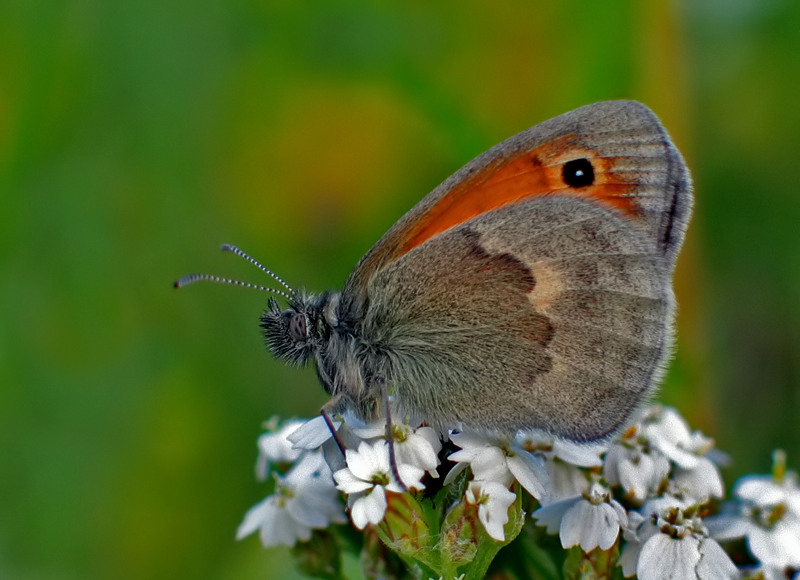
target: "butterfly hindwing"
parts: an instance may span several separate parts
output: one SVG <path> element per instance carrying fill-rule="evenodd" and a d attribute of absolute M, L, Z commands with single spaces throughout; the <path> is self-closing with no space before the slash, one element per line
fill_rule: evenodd
<path fill-rule="evenodd" d="M 572 439 L 599 439 L 624 422 L 649 388 L 668 349 L 671 294 L 661 261 L 639 231 L 625 226 L 621 218 L 601 205 L 576 198 L 555 196 L 504 207 L 444 232 L 400 257 L 374 276 L 368 288 L 369 301 L 358 333 L 364 343 L 381 351 L 385 366 L 377 371 L 394 387 L 399 404 L 408 412 L 440 425 L 462 424 L 489 429 L 507 430 L 538 428 Z"/>

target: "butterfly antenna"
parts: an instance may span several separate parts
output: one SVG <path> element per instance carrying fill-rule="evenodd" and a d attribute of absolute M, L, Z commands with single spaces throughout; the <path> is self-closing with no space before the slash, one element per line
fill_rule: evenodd
<path fill-rule="evenodd" d="M 291 293 L 291 295 L 296 296 L 296 291 L 292 288 L 282 279 L 272 271 L 268 269 L 259 262 L 234 245 L 230 244 L 223 244 L 220 250 L 224 251 L 231 252 L 246 260 L 273 278 Z"/>
<path fill-rule="evenodd" d="M 205 274 L 191 274 L 182 277 L 174 283 L 174 288 L 180 288 L 199 281 L 207 281 L 225 284 L 235 285 L 273 293 L 281 296 L 291 301 L 293 297 L 284 291 L 264 286 L 218 276 Z"/>

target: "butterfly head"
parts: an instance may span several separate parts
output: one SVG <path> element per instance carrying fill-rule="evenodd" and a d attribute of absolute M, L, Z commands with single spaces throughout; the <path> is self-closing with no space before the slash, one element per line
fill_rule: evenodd
<path fill-rule="evenodd" d="M 242 286 L 272 293 L 286 299 L 290 306 L 282 310 L 276 298 L 269 298 L 268 308 L 261 316 L 260 325 L 263 330 L 269 349 L 275 357 L 299 366 L 304 364 L 329 340 L 331 327 L 337 324 L 335 312 L 339 301 L 337 294 L 309 295 L 301 291 L 296 291 L 273 272 L 235 246 L 225 243 L 221 249 L 239 256 L 254 265 L 279 283 L 284 289 L 273 288 L 209 274 L 192 274 L 182 277 L 173 284 L 177 288 L 200 281 L 207 281 Z"/>
<path fill-rule="evenodd" d="M 330 295 L 310 296 L 299 293 L 292 297 L 288 308 L 282 310 L 276 298 L 269 298 L 268 309 L 261 315 L 260 324 L 269 349 L 275 357 L 294 365 L 301 366 L 308 362 L 329 338 L 332 324 L 336 322 L 330 318 L 332 312 Z"/>

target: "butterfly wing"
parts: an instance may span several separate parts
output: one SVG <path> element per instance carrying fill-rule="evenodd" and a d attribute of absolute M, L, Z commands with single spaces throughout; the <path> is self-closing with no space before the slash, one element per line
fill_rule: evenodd
<path fill-rule="evenodd" d="M 578 199 L 554 196 L 495 210 L 436 236 L 380 270 L 369 284 L 369 301 L 360 331 L 361 341 L 383 356 L 370 356 L 364 365 L 383 359 L 384 367 L 374 373 L 389 380 L 404 411 L 440 426 L 465 426 L 510 432 L 533 427 L 574 440 L 598 440 L 622 425 L 651 387 L 669 345 L 668 323 L 672 309 L 670 285 L 659 256 L 654 255 L 643 237 L 606 208 Z"/>
<path fill-rule="evenodd" d="M 690 177 L 682 158 L 657 118 L 646 106 L 634 101 L 608 101 L 582 107 L 535 126 L 499 144 L 473 160 L 449 178 L 405 214 L 360 261 L 345 284 L 345 293 L 352 296 L 363 295 L 370 277 L 386 265 L 420 244 L 450 228 L 486 212 L 527 199 L 558 194 L 593 199 L 623 215 L 642 230 L 671 269 L 681 245 L 692 206 Z M 570 162 L 583 159 L 591 163 L 594 178 L 591 184 L 575 187 L 564 180 Z"/>
<path fill-rule="evenodd" d="M 429 195 L 397 223 L 363 259 L 349 279 L 341 298 L 341 319 L 357 321 L 361 349 L 360 366 L 367 383 L 376 376 L 390 382 L 403 409 L 440 426 L 461 425 L 506 431 L 536 427 L 573 440 L 596 440 L 618 429 L 652 389 L 671 342 L 672 297 L 671 274 L 691 206 L 690 187 L 684 163 L 651 111 L 635 102 L 608 102 L 578 109 L 513 137 L 470 163 Z"/>

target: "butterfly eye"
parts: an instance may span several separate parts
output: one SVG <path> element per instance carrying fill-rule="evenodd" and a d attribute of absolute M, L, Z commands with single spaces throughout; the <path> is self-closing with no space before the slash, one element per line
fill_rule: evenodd
<path fill-rule="evenodd" d="M 593 184 L 595 179 L 594 169 L 590 161 L 584 157 L 567 162 L 563 167 L 563 180 L 568 186 L 576 188 L 587 186 Z"/>
<path fill-rule="evenodd" d="M 295 312 L 289 320 L 288 331 L 291 337 L 296 341 L 305 341 L 307 337 L 307 327 L 305 314 Z"/>

